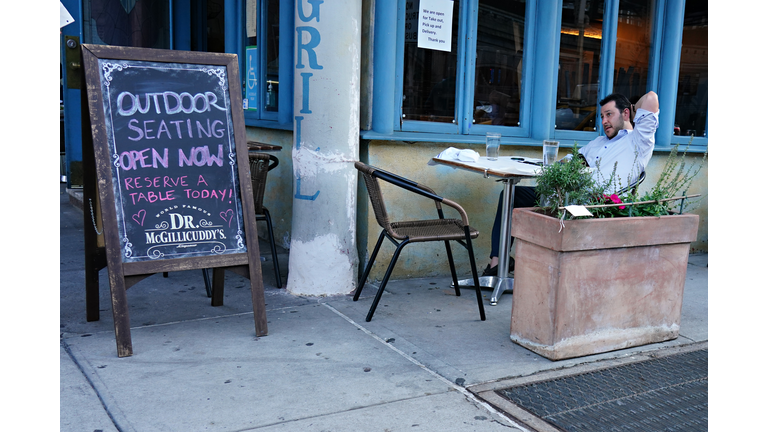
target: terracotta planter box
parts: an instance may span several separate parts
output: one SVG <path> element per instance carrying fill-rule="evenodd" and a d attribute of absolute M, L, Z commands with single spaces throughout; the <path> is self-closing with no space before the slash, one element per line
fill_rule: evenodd
<path fill-rule="evenodd" d="M 510 338 L 514 342 L 552 360 L 583 356 L 678 338 L 683 294 L 690 244 L 696 239 L 699 216 L 690 214 L 656 217 L 613 218 L 566 221 L 561 231 L 560 220 L 526 209 L 513 209 L 512 235 L 516 238 L 516 261 Z"/>

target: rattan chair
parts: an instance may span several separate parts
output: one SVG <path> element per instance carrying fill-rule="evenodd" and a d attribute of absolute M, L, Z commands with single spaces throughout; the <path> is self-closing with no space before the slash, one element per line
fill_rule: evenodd
<path fill-rule="evenodd" d="M 376 245 L 358 284 L 353 300 L 357 302 L 385 237 L 397 246 L 366 318 L 366 322 L 370 322 L 400 253 L 407 244 L 419 242 L 444 241 L 456 294 L 460 296 L 459 285 L 449 241 L 454 240 L 466 248 L 469 256 L 473 279 L 481 321 L 486 319 L 471 239 L 476 238 L 480 233 L 470 226 L 466 212 L 457 203 L 436 195 L 432 189 L 386 171 L 355 161 L 355 166 L 364 179 L 375 216 L 382 230 Z M 389 220 L 380 185 L 379 180 L 385 181 L 415 194 L 434 200 L 437 209 L 438 219 L 393 222 Z M 441 204 L 454 208 L 460 215 L 462 219 L 445 219 Z"/>
<path fill-rule="evenodd" d="M 257 221 L 265 221 L 267 225 L 267 229 L 271 250 L 276 281 L 278 288 L 282 288 L 282 282 L 279 267 L 271 217 L 267 208 L 263 206 L 263 200 L 266 184 L 267 173 L 278 165 L 279 161 L 275 156 L 267 154 L 250 152 L 249 156 L 250 172 L 252 184 L 252 190 L 254 199 L 255 217 Z M 206 291 L 209 298 L 212 296 L 212 284 L 209 269 L 202 269 Z"/>
<path fill-rule="evenodd" d="M 269 211 L 263 204 L 264 193 L 266 187 L 267 173 L 273 169 L 279 164 L 279 160 L 273 155 L 262 153 L 256 153 L 250 152 L 249 157 L 255 213 L 257 221 L 265 221 L 267 225 L 267 231 L 269 238 L 277 287 L 282 289 L 282 285 L 271 217 Z"/>

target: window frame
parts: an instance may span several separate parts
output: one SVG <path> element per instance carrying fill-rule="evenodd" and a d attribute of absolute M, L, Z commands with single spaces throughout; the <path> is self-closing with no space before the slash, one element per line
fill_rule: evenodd
<path fill-rule="evenodd" d="M 677 145 L 681 147 L 687 146 L 690 142 L 689 152 L 699 152 L 708 150 L 708 118 L 710 104 L 708 100 L 707 106 L 706 121 L 703 136 L 695 137 L 691 140 L 691 136 L 681 135 L 675 135 L 672 133 L 670 140 L 670 147 Z M 672 105 L 673 109 L 670 117 L 674 128 L 676 104 L 680 67 L 680 59 L 682 48 L 682 35 L 684 30 L 685 10 L 685 5 L 683 1 L 681 8 L 681 15 L 679 21 L 679 27 L 678 44 L 678 55 L 676 61 L 676 72 L 674 84 L 675 94 L 675 103 Z"/>
<path fill-rule="evenodd" d="M 403 102 L 405 40 L 405 14 L 406 0 L 398 0 L 396 43 L 395 87 L 396 101 L 394 108 L 394 131 L 409 133 L 424 133 L 471 138 L 484 137 L 486 132 L 499 132 L 504 137 L 526 137 L 530 133 L 527 123 L 528 117 L 523 107 L 529 105 L 526 101 L 530 98 L 529 87 L 525 85 L 526 77 L 531 75 L 527 72 L 530 65 L 525 54 L 531 44 L 533 29 L 528 24 L 531 11 L 526 5 L 522 68 L 523 72 L 520 106 L 520 120 L 518 126 L 482 125 L 473 124 L 474 100 L 474 91 L 476 56 L 467 56 L 467 53 L 476 52 L 479 0 L 464 0 L 459 3 L 457 49 L 455 123 L 443 123 L 403 119 Z"/>
<path fill-rule="evenodd" d="M 673 130 L 677 100 L 677 87 L 680 68 L 680 53 L 682 46 L 682 36 L 684 16 L 684 2 L 675 2 L 664 0 L 656 0 L 652 28 L 652 36 L 648 68 L 647 91 L 654 91 L 660 94 L 660 98 L 667 100 L 661 104 L 659 115 L 660 125 L 656 135 L 655 150 L 664 151 L 669 150 L 676 145 L 686 145 L 690 142 L 689 152 L 693 153 L 706 151 L 708 147 L 708 108 L 706 113 L 707 121 L 703 137 L 674 136 Z M 614 87 L 614 74 L 619 8 L 619 0 L 604 0 L 604 11 L 603 38 L 601 47 L 602 55 L 598 85 L 598 101 L 610 94 Z M 554 139 L 583 141 L 582 145 L 598 136 L 605 136 L 601 125 L 595 132 L 554 130 Z M 557 37 L 557 50 L 559 54 L 559 37 Z M 562 9 L 562 0 L 559 0 L 559 8 Z M 558 29 L 562 26 L 558 21 Z"/>
<path fill-rule="evenodd" d="M 603 99 L 607 94 L 604 89 L 613 89 L 613 69 L 615 62 L 615 46 L 618 24 L 618 0 L 614 1 L 616 8 L 616 16 L 608 13 L 610 0 L 606 0 L 603 5 L 603 22 L 600 58 L 598 78 L 598 101 Z M 597 102 L 596 107 L 595 131 L 557 130 L 554 115 L 557 108 L 556 97 L 551 109 L 553 113 L 553 120 L 551 125 L 553 138 L 557 140 L 573 140 L 585 144 L 603 134 L 602 128 L 598 126 L 600 108 Z M 560 47 L 562 27 L 562 18 L 563 0 L 558 1 L 557 33 L 554 37 L 554 42 L 557 59 L 557 67 L 559 71 L 560 55 Z M 553 83 L 555 96 L 558 84 L 559 74 L 557 74 Z M 612 39 L 615 43 L 609 43 Z"/>
<path fill-rule="evenodd" d="M 266 111 L 262 108 L 265 102 L 265 94 L 262 83 L 266 83 L 266 49 L 259 49 L 258 76 L 259 111 L 244 110 L 245 122 L 246 126 L 289 130 L 293 130 L 293 95 L 294 91 L 293 78 L 293 58 L 295 0 L 279 0 L 279 66 L 278 79 L 281 84 L 281 90 L 278 94 L 278 111 Z M 257 8 L 258 33 L 257 38 L 260 45 L 265 44 L 267 39 L 267 1 L 259 0 Z M 242 59 L 246 58 L 246 46 L 247 36 L 245 22 L 245 2 L 239 2 L 237 22 L 242 26 L 236 54 Z M 247 65 L 245 61 L 240 61 L 241 80 L 243 84 L 243 96 L 245 99 L 245 88 L 247 76 Z"/>
<path fill-rule="evenodd" d="M 463 117 L 457 117 L 461 124 L 449 126 L 403 120 L 402 113 L 405 18 L 405 0 L 398 0 L 396 5 L 376 3 L 376 44 L 374 52 L 374 81 L 372 130 L 360 132 L 363 139 L 391 140 L 410 142 L 451 142 L 463 144 L 484 143 L 484 133 L 491 130 L 502 132 L 502 145 L 540 146 L 543 139 L 555 139 L 567 142 L 573 140 L 580 146 L 605 133 L 600 125 L 596 131 L 577 131 L 555 130 L 557 74 L 559 59 L 563 1 L 528 0 L 526 4 L 523 67 L 519 126 L 470 125 Z M 688 153 L 702 153 L 708 150 L 708 104 L 704 137 L 673 136 L 681 53 L 685 3 L 668 0 L 655 0 L 646 91 L 655 91 L 660 97 L 659 128 L 656 134 L 655 151 L 668 151 L 678 144 L 685 146 L 690 142 Z M 598 101 L 612 92 L 619 13 L 619 0 L 604 0 L 603 36 L 598 89 Z M 468 34 L 459 53 L 459 69 L 464 73 L 461 90 L 457 92 L 457 109 L 466 109 L 469 91 L 468 84 L 474 82 L 475 58 L 465 62 L 461 55 L 476 49 L 477 0 L 467 0 L 465 8 L 460 8 L 462 35 Z M 380 28 L 395 29 L 392 36 Z"/>

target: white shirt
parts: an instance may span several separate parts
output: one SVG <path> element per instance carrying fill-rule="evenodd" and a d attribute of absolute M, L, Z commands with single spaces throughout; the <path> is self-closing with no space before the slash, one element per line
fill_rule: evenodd
<path fill-rule="evenodd" d="M 657 114 L 638 107 L 635 116 L 635 125 L 633 130 L 621 129 L 615 137 L 609 140 L 606 136 L 598 137 L 580 149 L 579 153 L 583 155 L 590 167 L 595 168 L 592 174 L 595 181 L 601 184 L 609 180 L 616 164 L 616 175 L 611 184 L 607 186 L 606 192 L 612 193 L 627 186 L 636 180 L 645 169 L 647 164 L 651 158 L 655 143 L 655 135 L 659 122 Z"/>

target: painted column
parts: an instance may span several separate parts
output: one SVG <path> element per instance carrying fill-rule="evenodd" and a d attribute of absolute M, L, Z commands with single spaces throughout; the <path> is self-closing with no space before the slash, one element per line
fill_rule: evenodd
<path fill-rule="evenodd" d="M 361 4 L 358 0 L 297 0 L 296 5 L 295 24 L 294 105 L 293 182 L 293 211 L 287 289 L 293 294 L 318 296 L 350 293 L 355 287 L 358 261 L 355 234 L 356 228 L 357 172 L 352 162 L 358 160 L 359 140 Z"/>

